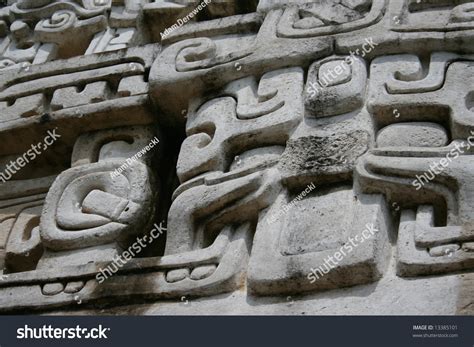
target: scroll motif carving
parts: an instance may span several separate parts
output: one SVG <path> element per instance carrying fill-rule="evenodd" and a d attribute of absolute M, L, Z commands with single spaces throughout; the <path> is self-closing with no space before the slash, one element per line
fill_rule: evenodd
<path fill-rule="evenodd" d="M 95 313 L 99 305 L 120 311 L 127 307 L 151 314 L 169 312 L 209 314 L 225 306 L 225 313 L 287 314 L 304 311 L 310 314 L 454 314 L 471 310 L 473 297 L 462 293 L 466 275 L 474 270 L 473 188 L 474 116 L 473 2 L 436 0 L 310 0 L 210 1 L 204 6 L 200 0 L 11 0 L 0 9 L 0 279 L 0 312 L 13 313 L 78 310 Z M 55 144 L 34 155 L 27 155 L 53 128 L 59 136 Z M 196 304 L 181 308 L 181 298 L 196 299 Z M 297 296 L 301 304 L 292 306 L 284 298 Z M 462 302 L 461 309 L 452 302 Z"/>

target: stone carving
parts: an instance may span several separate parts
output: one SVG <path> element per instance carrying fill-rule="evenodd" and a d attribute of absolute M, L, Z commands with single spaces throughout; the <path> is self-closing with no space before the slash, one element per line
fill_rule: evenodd
<path fill-rule="evenodd" d="M 357 57 L 353 58 L 353 61 L 348 63 L 350 57 L 335 57 L 325 61 L 314 63 L 309 70 L 309 78 L 307 83 L 313 88 L 306 88 L 306 95 L 310 91 L 305 100 L 305 104 L 306 108 L 314 113 L 316 117 L 326 117 L 346 113 L 354 110 L 363 106 L 367 75 L 365 63 L 361 58 Z"/>
<path fill-rule="evenodd" d="M 415 154 L 413 150 L 394 150 L 388 153 L 379 153 L 365 158 L 358 169 L 365 191 L 376 192 L 387 192 L 390 203 L 396 200 L 401 209 L 398 244 L 398 274 L 405 276 L 439 273 L 473 267 L 473 257 L 468 244 L 474 239 L 471 224 L 472 198 L 465 187 L 470 185 L 468 172 L 472 166 L 471 152 L 459 156 L 450 166 L 419 190 L 412 183 L 415 178 L 429 171 L 434 159 L 441 160 L 455 147 L 451 145 L 419 152 Z"/>
<path fill-rule="evenodd" d="M 441 1 L 432 3 L 428 1 L 415 1 L 405 0 L 398 2 L 393 2 L 394 10 L 399 15 L 393 18 L 393 25 L 392 30 L 399 31 L 413 31 L 419 29 L 426 31 L 447 31 L 473 29 L 474 19 L 471 12 L 474 7 L 473 2 L 455 2 Z"/>
<path fill-rule="evenodd" d="M 40 64 L 48 61 L 76 56 L 126 48 L 142 42 L 137 40 L 138 36 L 137 19 L 141 5 L 139 1 L 126 1 L 112 2 L 107 0 L 81 1 L 67 0 L 63 1 L 25 2 L 19 1 L 10 6 L 3 9 L 1 22 L 4 27 L 0 52 L 4 68 L 27 68 L 31 64 Z"/>
<path fill-rule="evenodd" d="M 469 130 L 472 125 L 472 110 L 469 103 L 471 92 L 469 88 L 458 91 L 460 75 L 467 79 L 464 83 L 468 86 L 472 77 L 470 73 L 473 68 L 472 57 L 448 53 L 440 53 L 434 52 L 431 56 L 428 73 L 423 77 L 420 59 L 413 55 L 398 55 L 376 58 L 371 64 L 371 74 L 376 77 L 371 80 L 368 108 L 374 113 L 377 122 L 381 125 L 387 124 L 389 119 L 394 119 L 393 110 L 397 109 L 400 114 L 399 120 L 408 120 L 429 121 L 437 123 L 447 122 L 449 126 L 448 133 L 454 138 L 466 139 L 470 135 Z M 411 112 L 403 112 L 409 107 Z"/>
<path fill-rule="evenodd" d="M 72 261 L 83 261 L 72 250 L 92 249 L 96 246 L 113 244 L 112 250 L 119 252 L 130 236 L 140 234 L 149 227 L 154 214 L 153 202 L 156 190 L 153 178 L 145 162 L 139 161 L 133 162 L 133 166 L 125 165 L 122 170 L 123 163 L 128 159 L 125 154 L 123 141 L 113 141 L 113 137 L 139 139 L 141 134 L 134 134 L 129 131 L 117 129 L 114 133 L 95 134 L 95 136 L 83 135 L 76 143 L 73 156 L 73 167 L 61 173 L 52 185 L 46 198 L 41 218 L 40 229 L 42 245 L 48 250 L 39 266 L 47 266 L 47 258 L 53 258 L 56 263 L 59 257 L 63 265 L 67 262 L 66 258 L 72 258 Z M 107 249 L 101 248 L 96 257 L 87 252 L 89 259 L 98 260 L 107 255 Z M 142 141 L 134 141 L 128 152 L 139 152 Z M 150 134 L 150 130 L 142 129 L 143 134 Z M 122 152 L 124 156 L 117 156 L 117 152 Z M 85 136 L 90 143 L 86 143 Z M 99 149 L 99 154 L 95 153 Z"/>
<path fill-rule="evenodd" d="M 41 179 L 35 179 L 4 183 L 0 192 L 1 196 L 0 209 L 0 227 L 1 233 L 0 256 L 0 263 L 2 271 L 15 272 L 34 270 L 43 252 L 43 248 L 39 236 L 39 221 L 45 197 L 50 185 L 55 177 L 49 177 Z"/>
<path fill-rule="evenodd" d="M 279 70 L 263 75 L 257 88 L 252 77 L 236 81 L 227 86 L 224 92 L 231 95 L 206 102 L 194 115 L 188 115 L 187 130 L 189 136 L 183 143 L 177 166 L 178 176 L 182 182 L 203 173 L 216 171 L 223 172 L 229 171 L 229 166 L 236 156 L 250 149 L 263 145 L 281 145 L 289 138 L 289 134 L 302 118 L 302 112 L 300 102 L 303 84 L 301 69 Z M 193 157 L 188 156 L 189 151 L 194 153 Z"/>
<path fill-rule="evenodd" d="M 144 73 L 150 66 L 160 48 L 151 44 L 139 50 L 130 49 L 125 51 L 105 53 L 99 57 L 94 55 L 72 58 L 62 62 L 50 62 L 32 67 L 25 71 L 6 70 L 1 76 L 0 106 L 3 110 L 0 120 L 0 132 L 5 140 L 11 138 L 12 152 L 22 152 L 27 144 L 16 141 L 14 137 L 28 133 L 30 137 L 34 131 L 34 138 L 42 138 L 48 128 L 59 127 L 63 136 L 62 140 L 67 142 L 70 150 L 78 136 L 72 124 L 77 121 L 81 127 L 85 119 L 90 118 L 84 131 L 90 131 L 110 128 L 110 125 L 117 126 L 140 124 L 152 124 L 153 118 L 147 108 L 148 98 Z M 104 123 L 96 121 L 97 117 L 107 119 Z M 134 113 L 136 119 L 130 119 L 129 113 Z M 37 124 L 33 127 L 26 129 L 27 124 Z M 62 69 L 67 67 L 66 72 Z"/>
<path fill-rule="evenodd" d="M 263 75 L 257 85 L 255 78 L 245 78 L 231 83 L 221 90 L 222 95 L 199 106 L 196 112 L 191 111 L 188 116 L 187 127 L 188 138 L 183 142 L 177 166 L 177 172 L 182 184 L 175 193 L 176 197 L 170 209 L 169 220 L 170 230 L 186 230 L 185 233 L 169 233 L 166 252 L 172 254 L 202 247 L 208 244 L 213 234 L 223 233 L 227 229 L 218 226 L 230 223 L 244 223 L 247 236 L 255 232 L 255 224 L 259 211 L 269 206 L 279 189 L 279 173 L 275 166 L 287 140 L 302 118 L 302 107 L 301 99 L 303 82 L 301 69 L 295 68 L 275 71 Z M 167 280 L 178 281 L 194 274 L 184 270 L 168 273 Z M 192 157 L 188 157 L 191 152 L 196 154 Z M 230 208 L 225 205 L 233 202 Z"/>
<path fill-rule="evenodd" d="M 277 28 L 279 36 L 293 38 L 320 36 L 359 29 L 373 24 L 382 18 L 383 12 L 385 8 L 385 0 L 369 0 L 365 1 L 344 1 L 335 4 L 330 1 L 312 2 L 301 3 L 300 5 L 294 5 L 288 1 L 289 6 L 284 9 Z M 262 6 L 265 10 L 269 7 L 275 7 L 275 4 L 271 5 L 271 1 L 263 1 Z"/>
<path fill-rule="evenodd" d="M 0 9 L 0 174 L 5 172 L 51 129 L 57 129 L 61 139 L 13 174 L 0 175 L 0 313 L 82 309 L 97 313 L 96 307 L 130 304 L 152 313 L 161 313 L 164 307 L 175 313 L 215 313 L 214 306 L 227 313 L 396 314 L 471 314 L 472 300 L 465 278 L 474 270 L 474 248 L 472 178 L 474 146 L 474 57 L 472 1 L 382 0 L 213 1 L 203 6 L 200 1 L 128 0 L 16 0 Z M 288 295 L 299 297 L 300 305 L 287 304 Z M 432 301 L 450 299 L 444 307 L 432 305 Z M 183 306 L 183 298 L 197 301 Z"/>

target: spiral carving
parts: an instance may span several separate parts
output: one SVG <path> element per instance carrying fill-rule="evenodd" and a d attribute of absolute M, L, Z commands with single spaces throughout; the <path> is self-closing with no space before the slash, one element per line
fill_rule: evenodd
<path fill-rule="evenodd" d="M 52 15 L 50 19 L 47 19 L 41 22 L 41 28 L 48 30 L 63 30 L 73 26 L 77 19 L 76 15 L 74 12 L 66 10 L 62 10 L 56 12 Z"/>
<path fill-rule="evenodd" d="M 251 52 L 245 50 L 240 52 L 235 52 L 222 55 L 217 55 L 217 48 L 216 43 L 208 38 L 198 38 L 194 39 L 186 40 L 177 44 L 178 51 L 176 57 L 176 70 L 182 72 L 209 68 L 214 66 L 221 65 L 240 59 L 251 54 Z"/>
<path fill-rule="evenodd" d="M 127 168 L 119 175 L 112 179 L 111 173 L 124 163 L 119 160 L 108 160 L 108 161 L 72 168 L 59 175 L 48 193 L 41 219 L 40 229 L 43 243 L 46 247 L 55 251 L 77 249 L 120 241 L 130 235 L 142 232 L 145 225 L 153 214 L 153 196 L 150 176 L 147 166 L 139 162 L 134 163 L 133 167 Z"/>

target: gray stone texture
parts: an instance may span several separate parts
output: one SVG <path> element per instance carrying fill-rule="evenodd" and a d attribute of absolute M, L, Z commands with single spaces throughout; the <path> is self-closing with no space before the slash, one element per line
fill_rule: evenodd
<path fill-rule="evenodd" d="M 474 1 L 348 0 L 213 0 L 89 0 L 11 0 L 0 11 L 0 313 L 99 314 L 184 314 L 431 315 L 474 314 L 474 14 Z M 54 129 L 60 136 L 52 142 L 45 140 Z"/>

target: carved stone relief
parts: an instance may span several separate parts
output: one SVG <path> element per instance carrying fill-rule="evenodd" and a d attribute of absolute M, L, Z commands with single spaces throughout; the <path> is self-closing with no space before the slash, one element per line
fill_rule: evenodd
<path fill-rule="evenodd" d="M 288 307 L 285 298 L 295 296 L 309 314 L 469 314 L 473 296 L 463 281 L 474 270 L 474 156 L 474 46 L 472 1 L 384 0 L 211 1 L 83 0 L 17 0 L 0 9 L 0 304 L 0 312 L 65 311 L 96 312 L 94 304 L 119 310 L 118 305 L 131 304 L 153 313 L 161 313 L 164 306 L 175 313 L 215 313 L 213 304 L 224 305 L 228 314 L 264 313 L 271 314 L 301 313 Z M 433 307 L 432 301 L 418 293 L 426 290 L 439 298 L 448 295 L 462 306 Z M 179 305 L 184 298 L 197 301 L 187 312 Z"/>

